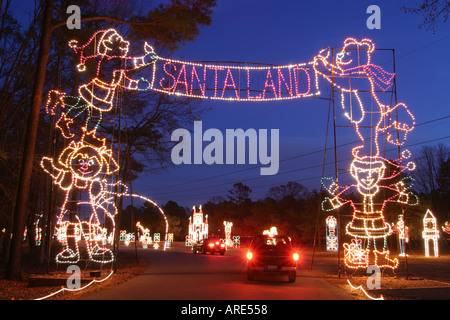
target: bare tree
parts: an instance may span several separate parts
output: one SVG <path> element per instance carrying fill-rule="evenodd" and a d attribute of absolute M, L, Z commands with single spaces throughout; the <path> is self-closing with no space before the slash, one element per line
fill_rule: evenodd
<path fill-rule="evenodd" d="M 416 160 L 416 168 L 413 177 L 415 181 L 414 185 L 416 190 L 420 193 L 421 202 L 428 203 L 436 216 L 442 219 L 448 219 L 448 207 L 450 204 L 450 178 L 450 147 L 441 144 L 434 146 L 426 146 L 422 148 L 421 152 Z"/>
<path fill-rule="evenodd" d="M 296 182 L 291 181 L 286 184 L 275 187 L 270 188 L 269 191 L 268 196 L 278 201 L 286 198 L 298 200 L 307 197 L 309 193 L 308 192 L 307 188 L 300 184 Z"/>
<path fill-rule="evenodd" d="M 238 205 L 250 200 L 250 195 L 252 191 L 248 186 L 243 184 L 244 183 L 239 182 L 234 184 L 232 189 L 228 190 L 228 196 L 227 194 L 228 199 Z"/>
<path fill-rule="evenodd" d="M 445 166 L 445 164 L 448 160 L 450 155 L 450 148 L 442 144 L 439 144 L 435 146 L 427 146 L 423 147 L 416 161 L 416 168 L 414 172 L 415 185 L 418 192 L 423 194 L 430 195 L 437 192 L 440 188 L 445 188 L 444 183 L 440 178 L 440 174 Z"/>
<path fill-rule="evenodd" d="M 437 27 L 439 23 L 443 22 L 445 23 L 448 19 L 450 11 L 450 1 L 446 0 L 423 0 L 421 4 L 413 8 L 411 8 L 403 5 L 402 10 L 406 13 L 411 13 L 415 14 L 422 15 L 424 19 L 422 23 L 419 26 L 419 28 L 424 28 L 431 31 L 436 32 Z"/>
<path fill-rule="evenodd" d="M 70 1 L 42 0 L 41 4 L 43 9 L 43 15 L 40 30 L 39 52 L 35 65 L 36 72 L 32 81 L 33 86 L 29 108 L 24 114 L 28 114 L 28 122 L 22 132 L 25 132 L 23 152 L 18 183 L 17 194 L 15 198 L 14 211 L 13 236 L 6 275 L 7 279 L 19 279 L 23 236 L 27 215 L 27 210 L 35 153 L 42 98 L 46 77 L 46 73 L 51 47 L 52 34 L 59 28 L 66 25 L 65 9 L 70 5 Z M 124 13 L 122 5 L 132 2 L 116 1 L 101 2 L 84 0 L 79 3 L 92 11 L 81 18 L 82 22 L 89 22 L 94 24 L 98 21 L 107 21 L 130 27 L 137 34 L 150 36 L 153 34 L 159 46 L 170 50 L 174 50 L 185 41 L 192 41 L 199 32 L 199 26 L 209 25 L 210 21 L 211 10 L 216 4 L 216 0 L 172 0 L 167 4 L 152 8 L 145 13 L 137 11 L 129 21 L 119 16 Z M 110 15 L 104 14 L 98 15 L 99 5 L 103 5 L 103 13 L 107 7 Z M 171 28 L 170 21 L 177 26 Z M 164 39 L 168 39 L 165 43 Z"/>

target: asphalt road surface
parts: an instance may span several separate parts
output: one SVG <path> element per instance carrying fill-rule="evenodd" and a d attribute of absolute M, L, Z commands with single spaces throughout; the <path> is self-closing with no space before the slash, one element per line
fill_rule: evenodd
<path fill-rule="evenodd" d="M 167 250 L 139 249 L 140 256 L 148 261 L 148 267 L 144 273 L 122 284 L 82 297 L 83 300 L 353 300 L 352 295 L 328 283 L 309 270 L 308 262 L 300 260 L 295 283 L 289 283 L 286 275 L 266 275 L 257 277 L 254 281 L 247 280 L 245 255 L 246 249 L 231 248 L 223 255 L 193 254 L 191 250 L 183 245 L 175 243 L 173 247 Z M 135 250 L 130 247 L 122 250 Z"/>

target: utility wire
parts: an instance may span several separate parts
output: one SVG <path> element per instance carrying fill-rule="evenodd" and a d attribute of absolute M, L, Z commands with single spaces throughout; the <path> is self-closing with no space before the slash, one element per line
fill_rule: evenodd
<path fill-rule="evenodd" d="M 173 191 L 164 192 L 160 193 L 152 194 L 152 196 L 165 195 L 173 194 L 177 194 L 177 198 L 184 197 L 191 197 L 200 195 L 203 193 L 189 193 L 187 194 L 179 193 L 185 190 L 175 190 Z M 211 192 L 211 188 L 219 187 L 225 185 L 231 184 L 229 182 L 213 185 L 203 186 L 196 188 L 190 188 L 189 191 L 198 190 L 209 189 L 209 194 L 213 193 L 216 194 L 220 193 L 223 194 L 223 190 L 215 192 Z M 449 139 L 450 135 L 442 137 L 411 144 L 404 147 L 411 147 L 427 143 L 439 141 L 440 140 Z M 316 179 L 320 180 L 323 176 L 313 176 L 315 177 L 302 178 L 302 179 L 291 180 L 289 181 L 301 182 Z M 269 184 L 261 185 L 252 187 L 252 189 L 262 188 L 267 187 L 272 187 L 279 186 L 279 183 L 271 183 Z M 321 167 L 322 164 L 314 166 L 290 170 L 289 173 L 304 170 L 315 167 Z M 253 178 L 247 179 L 242 179 L 241 183 L 242 182 L 246 182 L 252 180 L 261 179 L 266 177 L 262 176 Z M 337 161 L 340 162 L 349 161 L 352 159 L 345 159 Z M 418 160 L 422 158 L 415 158 L 412 160 Z M 326 164 L 329 165 L 335 162 L 330 162 Z M 396 150 L 396 148 L 392 148 L 391 151 Z"/>
<path fill-rule="evenodd" d="M 252 170 L 260 168 L 265 165 L 257 165 L 217 175 L 206 177 L 185 182 L 183 182 L 183 186 L 190 184 L 218 178 L 234 174 Z M 278 162 L 280 163 L 293 160 L 312 155 L 317 154 L 324 152 L 324 150 L 319 150 L 301 154 L 283 159 Z M 171 194 L 180 191 L 174 190 L 176 191 L 163 192 L 162 189 L 168 189 L 176 187 L 180 187 L 180 183 L 168 186 L 159 186 L 157 194 Z M 416 127 L 432 123 L 450 118 L 450 114 L 442 117 L 423 122 L 419 124 L 416 124 Z M 278 175 L 311 169 L 321 166 L 323 164 L 317 165 L 296 169 L 291 170 L 287 172 L 283 172 L 278 174 Z M 337 146 L 338 148 L 351 145 L 360 141 L 356 140 L 351 142 L 341 144 Z M 449 137 L 440 137 L 442 138 L 433 139 L 418 143 L 421 144 L 435 141 L 444 139 Z M 265 176 L 257 176 L 259 177 L 242 180 L 246 181 L 258 179 L 265 178 Z M 344 160 L 340 160 L 337 162 L 345 161 L 349 161 L 349 158 Z M 214 186 L 219 186 L 224 185 L 230 183 L 225 183 Z M 335 147 L 329 147 L 325 150 L 330 150 Z M 414 144 L 407 146 L 409 147 L 414 146 Z M 203 188 L 212 187 L 210 186 L 205 186 Z"/>

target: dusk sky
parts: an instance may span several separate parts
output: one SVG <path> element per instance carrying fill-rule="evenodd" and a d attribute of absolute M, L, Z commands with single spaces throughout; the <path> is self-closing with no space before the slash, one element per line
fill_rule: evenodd
<path fill-rule="evenodd" d="M 312 61 L 321 49 L 342 47 L 344 40 L 349 37 L 359 40 L 366 38 L 372 39 L 376 49 L 394 49 L 398 100 L 406 104 L 416 119 L 416 127 L 408 137 L 407 143 L 414 159 L 424 145 L 448 144 L 450 117 L 448 103 L 450 96 L 449 84 L 450 76 L 450 23 L 440 23 L 435 33 L 419 28 L 424 17 L 405 13 L 400 8 L 404 5 L 414 5 L 417 1 L 403 0 L 381 1 L 342 1 L 320 0 L 316 1 L 230 0 L 219 0 L 212 16 L 212 24 L 202 29 L 195 41 L 186 44 L 181 50 L 174 52 L 171 58 L 187 61 L 226 61 L 264 63 L 276 65 L 284 65 Z M 217 128 L 224 134 L 226 129 L 279 129 L 279 171 L 276 175 L 262 176 L 258 165 L 205 165 L 183 164 L 174 166 L 159 174 L 143 174 L 133 185 L 134 192 L 150 198 L 162 205 L 171 199 L 186 207 L 198 206 L 216 196 L 226 197 L 227 192 L 236 182 L 242 182 L 252 188 L 252 199 L 264 198 L 271 187 L 296 181 L 311 190 L 320 188 L 329 103 L 326 99 L 303 98 L 284 101 L 260 102 L 226 102 L 206 99 L 202 102 L 209 110 L 202 117 L 203 130 Z M 371 62 L 393 72 L 392 51 L 375 51 Z M 378 5 L 381 10 L 381 29 L 367 29 L 366 22 L 370 15 L 366 11 L 370 5 Z M 348 168 L 348 160 L 351 156 L 349 148 L 338 148 L 339 168 Z M 325 176 L 334 176 L 334 152 L 330 149 L 327 153 Z M 338 131 L 337 145 L 349 142 L 345 132 Z M 324 98 L 329 98 L 329 85 L 322 80 L 320 84 Z M 328 147 L 332 147 L 332 127 L 329 126 Z M 337 113 L 337 121 L 342 120 L 344 115 Z M 193 130 L 193 124 L 185 129 Z"/>

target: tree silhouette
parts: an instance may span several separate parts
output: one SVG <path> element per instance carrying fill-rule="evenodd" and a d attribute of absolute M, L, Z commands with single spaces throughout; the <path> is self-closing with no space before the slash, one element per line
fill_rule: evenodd
<path fill-rule="evenodd" d="M 240 182 L 238 183 L 234 183 L 233 188 L 228 190 L 228 194 L 227 196 L 229 200 L 238 205 L 243 203 L 246 201 L 250 200 L 250 195 L 252 191 L 249 187 Z"/>

